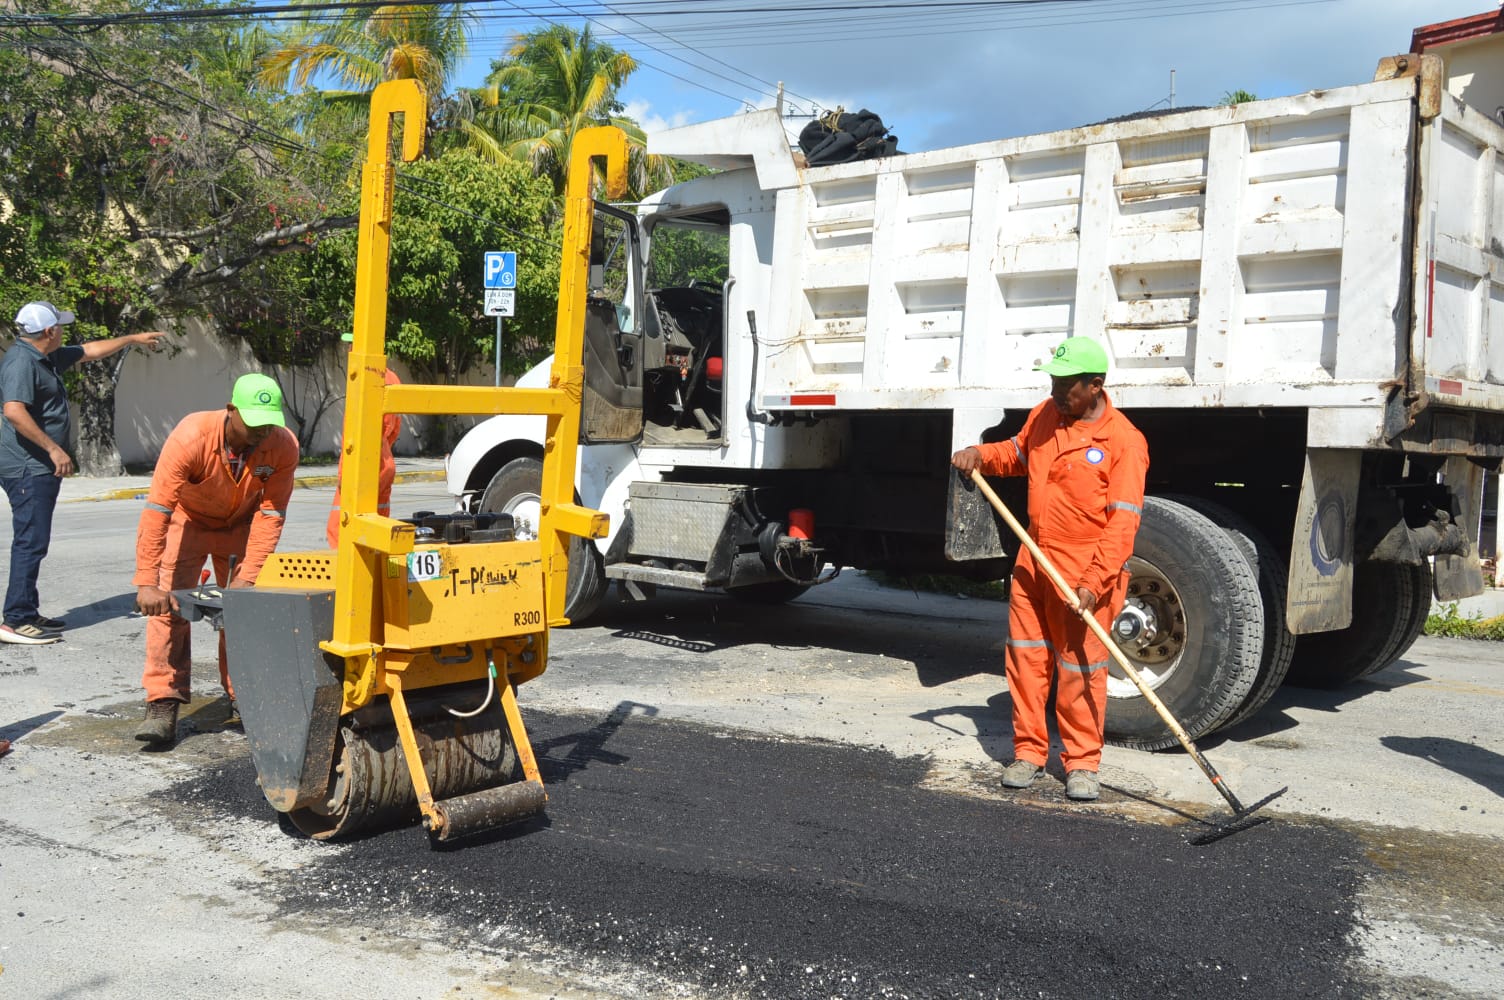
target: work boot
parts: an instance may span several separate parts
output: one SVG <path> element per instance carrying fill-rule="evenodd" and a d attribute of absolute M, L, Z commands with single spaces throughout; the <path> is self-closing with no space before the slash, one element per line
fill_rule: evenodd
<path fill-rule="evenodd" d="M 1044 768 L 1022 759 L 1017 759 L 1004 769 L 1003 776 L 1001 780 L 1003 787 L 1013 789 L 1021 789 L 1029 787 Z"/>
<path fill-rule="evenodd" d="M 1099 780 L 1097 772 L 1081 769 L 1068 772 L 1065 788 L 1067 798 L 1079 801 L 1093 801 L 1099 797 Z"/>
<path fill-rule="evenodd" d="M 156 746 L 169 745 L 175 742 L 177 731 L 177 721 L 179 702 L 174 699 L 148 701 L 144 721 L 136 733 L 137 740 Z"/>

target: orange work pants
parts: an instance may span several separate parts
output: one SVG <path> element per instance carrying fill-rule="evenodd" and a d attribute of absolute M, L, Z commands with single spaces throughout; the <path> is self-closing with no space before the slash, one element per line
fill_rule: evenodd
<path fill-rule="evenodd" d="M 197 586 L 206 560 L 212 561 L 215 578 L 221 588 L 229 585 L 229 556 L 243 559 L 249 530 L 249 524 L 218 530 L 208 529 L 175 516 L 169 526 L 157 586 L 164 591 L 187 589 Z M 146 659 L 142 683 L 148 701 L 171 699 L 186 702 L 190 699 L 191 624 L 176 614 L 148 616 L 146 627 Z M 224 635 L 221 631 L 218 644 L 218 659 L 221 684 L 226 693 L 234 697 L 228 674 Z"/>
<path fill-rule="evenodd" d="M 1012 705 L 1015 757 L 1042 767 L 1047 763 L 1049 748 L 1046 707 L 1053 676 L 1056 687 L 1056 724 L 1063 746 L 1062 761 L 1067 772 L 1077 770 L 1098 771 L 1104 732 L 1109 653 L 1098 638 L 1067 604 L 1052 581 L 1026 549 L 1020 552 L 1012 576 L 1005 669 Z M 1093 615 L 1108 629 L 1124 603 L 1128 578 L 1125 571 Z M 1070 556 L 1045 552 L 1067 581 L 1074 579 Z"/>

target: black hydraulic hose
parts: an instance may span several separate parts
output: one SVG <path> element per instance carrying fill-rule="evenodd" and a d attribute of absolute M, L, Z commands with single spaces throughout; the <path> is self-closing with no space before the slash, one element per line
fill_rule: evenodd
<path fill-rule="evenodd" d="M 767 413 L 758 409 L 755 404 L 757 377 L 758 351 L 758 338 L 757 327 L 754 310 L 747 310 L 747 319 L 752 342 L 752 352 L 749 385 L 749 396 L 746 406 L 746 416 L 750 422 L 768 425 L 773 423 L 771 416 Z"/>

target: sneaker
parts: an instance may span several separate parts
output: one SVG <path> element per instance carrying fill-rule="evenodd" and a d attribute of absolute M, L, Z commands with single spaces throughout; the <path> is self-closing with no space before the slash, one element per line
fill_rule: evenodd
<path fill-rule="evenodd" d="M 0 641 L 16 644 L 46 644 L 59 641 L 61 637 L 58 633 L 44 629 L 33 623 L 29 622 L 24 624 L 14 625 L 8 624 L 0 625 Z"/>
<path fill-rule="evenodd" d="M 59 631 L 66 627 L 66 621 L 39 615 L 31 619 L 31 623 L 45 630 L 52 631 Z"/>
<path fill-rule="evenodd" d="M 1023 759 L 1017 759 L 1004 769 L 1001 783 L 1005 788 L 1020 789 L 1029 787 L 1039 774 L 1043 772 L 1043 768 Z"/>
<path fill-rule="evenodd" d="M 156 746 L 172 744 L 176 740 L 179 703 L 174 698 L 147 702 L 144 721 L 136 733 L 136 739 Z"/>
<path fill-rule="evenodd" d="M 1099 796 L 1099 778 L 1096 772 L 1082 769 L 1069 772 L 1066 779 L 1065 792 L 1067 798 L 1079 801 L 1089 801 L 1096 800 Z"/>

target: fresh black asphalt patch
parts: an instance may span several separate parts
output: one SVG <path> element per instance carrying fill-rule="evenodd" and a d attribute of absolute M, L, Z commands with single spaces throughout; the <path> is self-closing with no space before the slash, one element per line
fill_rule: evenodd
<path fill-rule="evenodd" d="M 1054 810 L 924 788 L 926 761 L 843 745 L 784 741 L 645 717 L 625 705 L 607 717 L 525 712 L 551 799 L 544 819 L 457 849 L 434 851 L 418 827 L 366 836 L 273 879 L 264 891 L 292 913 L 332 912 L 375 923 L 437 920 L 453 926 L 455 943 L 519 952 L 518 941 L 542 942 L 610 966 L 696 983 L 710 995 L 760 997 L 1309 998 L 1365 995 L 1352 967 L 1355 897 L 1367 866 L 1358 843 L 1339 829 L 1275 821 L 1204 847 L 1191 846 L 1183 829 L 1144 825 L 1086 810 Z M 165 797 L 213 815 L 276 817 L 257 791 L 248 757 L 174 787 Z"/>

